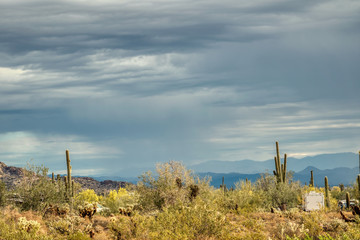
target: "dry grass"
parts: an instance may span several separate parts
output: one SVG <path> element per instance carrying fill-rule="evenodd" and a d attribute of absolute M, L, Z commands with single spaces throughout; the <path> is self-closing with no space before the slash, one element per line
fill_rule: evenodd
<path fill-rule="evenodd" d="M 349 228 L 354 227 L 356 223 L 345 223 L 338 212 L 334 211 L 330 212 L 321 211 L 315 212 L 305 212 L 297 210 L 289 210 L 291 211 L 273 213 L 267 212 L 251 212 L 238 214 L 234 213 L 230 213 L 226 215 L 226 220 L 229 224 L 229 230 L 234 239 L 284 239 L 288 236 L 293 238 L 298 236 L 301 240 L 307 235 L 311 236 L 328 235 L 335 239 L 343 233 L 347 232 Z M 108 239 L 112 239 L 113 235 L 108 227 L 111 221 L 111 217 L 106 217 L 96 214 L 92 220 L 81 218 L 75 215 L 62 217 L 57 216 L 53 216 L 45 218 L 39 212 L 29 211 L 20 212 L 15 208 L 8 207 L 1 209 L 1 216 L 5 222 L 17 222 L 22 216 L 29 220 L 33 220 L 38 222 L 41 226 L 39 234 L 48 236 L 54 234 L 49 227 L 49 222 L 55 222 L 64 219 L 74 219 L 71 221 L 76 222 L 73 227 L 86 234 L 90 238 L 90 231 L 93 239 L 103 240 Z M 346 212 L 345 215 L 352 216 L 351 212 Z M 212 239 L 205 235 L 202 239 Z M 66 239 L 65 235 L 59 238 L 60 239 Z"/>

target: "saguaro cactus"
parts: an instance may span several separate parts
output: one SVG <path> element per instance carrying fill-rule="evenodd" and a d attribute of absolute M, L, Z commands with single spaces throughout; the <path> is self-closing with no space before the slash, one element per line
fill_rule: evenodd
<path fill-rule="evenodd" d="M 67 171 L 67 182 L 68 186 L 71 186 L 71 166 L 70 164 L 71 160 L 70 162 L 69 152 L 70 151 L 66 150 L 66 155 Z"/>
<path fill-rule="evenodd" d="M 71 185 L 71 195 L 73 198 L 74 194 L 74 180 L 72 180 Z"/>
<path fill-rule="evenodd" d="M 55 184 L 55 181 L 54 172 L 52 172 L 52 183 Z"/>
<path fill-rule="evenodd" d="M 66 190 L 65 194 L 67 195 L 68 191 L 68 186 L 69 188 L 67 177 L 68 176 L 64 176 L 65 190 Z"/>
<path fill-rule="evenodd" d="M 349 208 L 350 208 L 350 196 L 349 192 L 346 192 L 346 207 Z"/>
<path fill-rule="evenodd" d="M 309 185 L 310 187 L 314 187 L 314 183 L 313 170 L 311 170 L 311 176 Z"/>
<path fill-rule="evenodd" d="M 277 181 L 280 182 L 286 182 L 286 176 L 287 160 L 287 156 L 288 155 L 284 154 L 284 162 L 282 165 L 281 161 L 279 149 L 279 145 L 277 141 L 276 143 L 276 154 L 278 154 L 274 157 L 275 165 L 275 169 L 274 174 L 277 178 Z"/>
<path fill-rule="evenodd" d="M 224 182 L 224 175 L 222 178 L 222 184 L 220 185 L 220 189 L 221 187 L 224 193 L 224 196 L 227 190 L 227 188 Z"/>
<path fill-rule="evenodd" d="M 57 174 L 57 183 L 59 191 L 60 191 L 61 187 L 61 178 L 60 174 Z"/>
<path fill-rule="evenodd" d="M 360 173 L 357 177 L 357 180 L 358 190 L 360 193 Z"/>
<path fill-rule="evenodd" d="M 326 175 L 325 178 L 325 204 L 328 209 L 330 206 L 330 201 L 329 190 L 328 179 Z"/>

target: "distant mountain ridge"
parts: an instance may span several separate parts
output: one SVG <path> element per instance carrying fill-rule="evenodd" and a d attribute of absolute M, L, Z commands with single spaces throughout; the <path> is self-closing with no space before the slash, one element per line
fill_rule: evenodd
<path fill-rule="evenodd" d="M 314 176 L 314 180 L 315 186 L 322 187 L 324 186 L 324 179 L 326 175 L 328 178 L 329 186 L 335 186 L 341 184 L 347 185 L 354 184 L 357 176 L 359 172 L 358 168 L 337 168 L 333 169 L 321 170 L 311 166 L 310 166 L 299 172 L 293 174 L 293 181 L 299 181 L 303 184 L 308 184 L 310 180 L 310 172 L 312 169 Z M 224 177 L 224 181 L 228 188 L 235 187 L 236 182 L 244 181 L 247 179 L 254 183 L 258 178 L 260 178 L 262 173 L 251 174 L 233 173 L 216 173 L 209 172 L 205 173 L 197 173 L 201 177 L 211 177 L 211 181 L 210 184 L 215 187 L 219 187 L 222 182 L 222 177 Z"/>
<path fill-rule="evenodd" d="M 287 160 L 287 170 L 297 172 L 301 171 L 309 166 L 312 166 L 318 169 L 322 170 L 338 168 L 343 167 L 350 168 L 354 168 L 359 166 L 359 158 L 357 154 L 348 152 L 348 153 L 323 154 L 314 156 L 310 156 L 299 159 L 290 157 Z M 188 168 L 196 172 L 230 173 L 232 172 L 236 172 L 244 174 L 253 174 L 260 173 L 272 170 L 276 167 L 273 159 L 264 161 L 256 161 L 246 159 L 248 160 L 232 161 L 209 161 L 193 165 L 188 166 Z"/>
<path fill-rule="evenodd" d="M 335 154 L 323 154 L 299 159 L 295 158 L 288 158 L 287 167 L 287 171 L 294 171 L 294 180 L 298 180 L 304 184 L 309 182 L 310 178 L 310 170 L 314 170 L 315 185 L 322 186 L 325 184 L 323 182 L 326 175 L 329 179 L 329 184 L 333 186 L 342 183 L 346 185 L 354 183 L 359 172 L 359 156 L 354 153 L 337 153 Z M 221 183 L 222 177 L 224 176 L 226 184 L 230 187 L 240 180 L 250 179 L 253 183 L 263 173 L 267 172 L 271 175 L 275 165 L 273 158 L 272 160 L 262 161 L 245 160 L 237 161 L 208 161 L 203 163 L 192 165 L 188 165 L 187 168 L 192 170 L 201 177 L 208 176 L 212 177 L 211 185 L 218 187 Z M 84 188 L 94 188 L 99 192 L 108 191 L 124 185 L 127 183 L 136 183 L 138 174 L 129 177 L 130 171 L 127 172 L 124 176 L 120 170 L 117 176 L 99 176 L 75 177 Z M 4 181 L 9 186 L 13 186 L 17 184 L 23 176 L 24 169 L 5 165 L 4 163 L 0 162 L 0 180 Z M 141 168 L 135 168 L 130 172 L 139 172 Z"/>
<path fill-rule="evenodd" d="M 287 164 L 287 170 L 295 172 L 294 175 L 294 180 L 298 180 L 304 184 L 309 182 L 310 178 L 310 170 L 314 169 L 315 184 L 319 186 L 323 186 L 324 177 L 327 176 L 329 179 L 329 184 L 333 186 L 342 183 L 346 185 L 353 183 L 358 173 L 359 156 L 354 153 L 336 153 L 334 154 L 324 154 L 306 157 L 300 159 L 289 157 Z M 246 159 L 248 160 L 232 161 L 208 161 L 203 163 L 191 165 L 187 165 L 187 168 L 192 170 L 198 175 L 202 177 L 207 176 L 211 176 L 212 180 L 210 184 L 216 187 L 218 187 L 221 183 L 223 175 L 225 178 L 225 183 L 230 187 L 240 180 L 244 180 L 247 178 L 253 182 L 263 173 L 268 172 L 270 175 L 276 166 L 273 159 L 265 161 L 256 161 Z M 93 178 L 102 181 L 106 179 L 136 183 L 138 179 L 135 176 L 131 177 L 123 176 L 120 172 L 118 176 L 93 176 Z M 132 169 L 133 172 L 140 172 L 139 169 Z"/>

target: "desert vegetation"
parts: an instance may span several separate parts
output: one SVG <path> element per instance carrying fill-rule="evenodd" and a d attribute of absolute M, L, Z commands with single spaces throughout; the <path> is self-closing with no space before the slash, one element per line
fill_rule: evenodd
<path fill-rule="evenodd" d="M 101 195 L 90 189 L 83 189 L 71 180 L 71 167 L 69 157 L 67 161 L 68 174 L 66 178 L 56 177 L 48 177 L 48 169 L 44 167 L 29 166 L 20 184 L 13 188 L 8 188 L 0 181 L 0 239 L 174 239 L 327 239 L 360 239 L 360 220 L 355 208 L 350 209 L 350 199 L 360 199 L 360 182 L 354 178 L 354 186 L 328 186 L 326 177 L 324 188 L 317 188 L 311 180 L 308 186 L 292 181 L 291 172 L 286 172 L 286 155 L 282 164 L 278 150 L 275 159 L 275 170 L 273 174 L 265 173 L 256 181 L 239 181 L 234 188 L 229 189 L 223 184 L 217 188 L 211 187 L 208 178 L 201 179 L 179 162 L 170 162 L 157 165 L 156 173 L 147 172 L 140 176 L 137 186 L 130 184 L 125 188 L 120 188 Z M 307 212 L 303 211 L 304 195 L 312 191 L 322 193 L 325 197 L 325 206 L 317 211 Z M 349 202 L 340 212 L 338 201 L 347 198 Z"/>

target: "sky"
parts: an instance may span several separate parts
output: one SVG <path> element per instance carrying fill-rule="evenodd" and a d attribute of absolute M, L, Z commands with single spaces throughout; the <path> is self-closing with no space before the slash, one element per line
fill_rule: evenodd
<path fill-rule="evenodd" d="M 0 0 L 0 161 L 13 166 L 24 166 L 29 162 L 36 165 L 44 165 L 52 171 L 65 172 L 65 150 L 69 149 L 74 175 L 108 175 L 125 174 L 136 168 L 151 168 L 156 162 L 179 161 L 187 165 L 213 160 L 230 161 L 249 159 L 260 161 L 273 158 L 275 151 L 275 141 L 279 141 L 281 151 L 298 158 L 324 153 L 359 152 L 360 145 L 360 0 L 252 0 L 197 1 L 181 0 L 136 0 L 66 0 L 51 1 L 39 0 Z"/>

